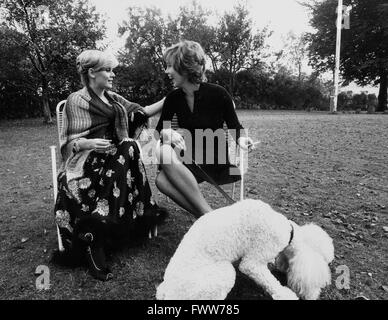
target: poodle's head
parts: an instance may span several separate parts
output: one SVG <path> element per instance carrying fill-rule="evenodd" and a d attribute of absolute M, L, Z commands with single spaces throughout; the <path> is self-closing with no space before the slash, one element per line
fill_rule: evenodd
<path fill-rule="evenodd" d="M 331 280 L 331 276 L 329 264 L 334 258 L 334 249 L 333 242 L 329 235 L 321 228 L 314 224 L 309 224 L 296 228 L 294 238 L 290 245 L 285 248 L 279 255 L 276 260 L 276 265 L 279 270 L 287 272 L 287 285 L 302 298 L 310 300 L 318 299 L 322 288 L 330 284 Z"/>

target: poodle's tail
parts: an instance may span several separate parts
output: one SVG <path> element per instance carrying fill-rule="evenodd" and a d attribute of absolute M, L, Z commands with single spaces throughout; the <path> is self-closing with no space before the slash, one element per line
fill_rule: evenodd
<path fill-rule="evenodd" d="M 331 273 L 328 264 L 334 259 L 334 249 L 332 240 L 325 231 L 316 225 L 312 224 L 308 224 L 301 227 L 294 225 L 294 238 L 284 252 L 288 259 L 288 271 L 287 275 L 288 281 L 288 286 L 302 298 L 312 300 L 318 299 L 322 288 L 330 284 L 331 280 Z"/>

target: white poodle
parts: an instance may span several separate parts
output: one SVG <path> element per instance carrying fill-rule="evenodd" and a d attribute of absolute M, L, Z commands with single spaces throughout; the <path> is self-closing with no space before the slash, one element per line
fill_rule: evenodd
<path fill-rule="evenodd" d="M 239 270 L 248 276 L 267 291 L 275 299 L 311 299 L 318 299 L 321 289 L 331 282 L 330 269 L 328 265 L 334 258 L 334 249 L 332 240 L 324 230 L 313 224 L 299 226 L 274 210 L 267 204 L 259 200 L 247 199 L 227 207 L 221 208 L 206 214 L 197 220 L 184 237 L 170 261 L 165 272 L 164 280 L 157 289 L 156 298 L 160 300 L 185 299 L 225 299 L 234 285 L 236 274 L 232 263 L 240 261 Z M 282 271 L 287 272 L 288 287 L 282 286 L 278 280 L 273 276 L 268 267 L 270 262 L 275 262 L 276 267 Z"/>

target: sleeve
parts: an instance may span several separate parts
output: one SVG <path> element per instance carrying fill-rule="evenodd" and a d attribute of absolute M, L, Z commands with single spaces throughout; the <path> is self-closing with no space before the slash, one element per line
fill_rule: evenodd
<path fill-rule="evenodd" d="M 129 137 L 137 139 L 140 133 L 144 126 L 149 128 L 149 119 L 147 115 L 143 111 L 143 107 L 137 103 L 131 102 L 126 99 L 120 95 L 114 92 L 109 92 L 110 97 L 119 104 L 123 106 L 126 110 L 128 117 L 128 133 Z"/>
<path fill-rule="evenodd" d="M 88 113 L 89 115 L 87 102 L 83 99 L 76 93 L 71 93 L 66 102 L 63 110 L 62 119 L 62 125 L 59 132 L 60 148 L 61 154 L 63 159 L 67 159 L 71 154 L 73 146 L 72 142 L 78 139 L 83 136 L 82 125 L 82 119 L 87 119 Z"/>
<path fill-rule="evenodd" d="M 160 133 L 162 129 L 171 128 L 171 121 L 173 118 L 175 112 L 174 103 L 174 96 L 171 92 L 170 94 L 168 94 L 164 102 L 160 118 L 156 127 L 155 129 L 160 135 Z M 162 123 L 165 122 L 164 124 Z"/>
<path fill-rule="evenodd" d="M 224 120 L 229 130 L 235 130 L 230 132 L 237 142 L 239 139 L 244 128 L 241 124 L 237 116 L 235 109 L 235 104 L 232 98 L 228 92 L 223 88 L 222 89 L 222 101 L 224 113 Z"/>
<path fill-rule="evenodd" d="M 116 101 L 125 107 L 129 115 L 132 112 L 139 110 L 140 110 L 144 107 L 136 103 L 132 102 L 129 101 L 120 95 L 114 92 L 109 92 L 109 95 Z"/>

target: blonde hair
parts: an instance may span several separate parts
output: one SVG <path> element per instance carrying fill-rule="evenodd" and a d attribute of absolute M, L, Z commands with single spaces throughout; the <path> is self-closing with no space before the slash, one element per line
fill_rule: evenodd
<path fill-rule="evenodd" d="M 171 64 L 176 71 L 181 75 L 186 76 L 189 82 L 197 84 L 201 82 L 206 81 L 205 70 L 205 54 L 203 49 L 200 44 L 194 41 L 184 40 L 176 44 L 175 44 L 168 48 L 166 50 L 163 57 L 166 63 Z"/>
<path fill-rule="evenodd" d="M 97 71 L 103 68 L 114 68 L 118 65 L 118 61 L 112 54 L 105 52 L 97 50 L 84 50 L 76 59 L 76 63 L 77 71 L 80 75 L 82 84 L 85 86 L 89 84 L 88 70 L 91 69 Z"/>

